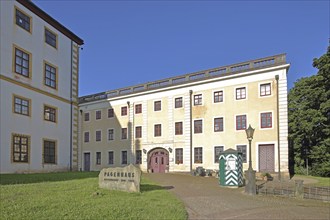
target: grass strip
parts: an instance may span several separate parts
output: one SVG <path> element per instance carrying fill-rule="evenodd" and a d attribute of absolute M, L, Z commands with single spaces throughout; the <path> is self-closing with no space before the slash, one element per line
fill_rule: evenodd
<path fill-rule="evenodd" d="M 165 189 L 142 176 L 141 187 L 141 193 L 131 193 L 101 189 L 98 186 L 98 172 L 69 172 L 65 173 L 29 174 L 0 174 L 0 207 L 1 219 L 105 219 L 187 219 L 187 215 L 183 203 Z"/>

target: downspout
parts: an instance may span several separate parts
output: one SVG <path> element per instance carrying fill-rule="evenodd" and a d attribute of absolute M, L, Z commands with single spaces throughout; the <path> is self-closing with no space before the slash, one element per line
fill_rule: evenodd
<path fill-rule="evenodd" d="M 279 75 L 275 75 L 276 82 L 277 86 L 276 85 L 277 91 L 277 96 L 276 94 L 277 98 L 276 97 L 277 101 L 277 139 L 278 145 L 277 143 L 278 147 L 278 180 L 281 180 L 280 162 L 280 136 L 279 119 Z"/>
<path fill-rule="evenodd" d="M 131 150 L 130 159 L 130 164 L 132 164 L 133 157 L 133 153 L 132 138 L 132 122 L 130 120 L 130 115 L 131 117 L 130 110 L 130 101 L 127 101 L 127 109 L 128 121 L 127 136 L 127 137 L 131 138 L 129 139 L 130 143 L 130 152 Z"/>
<path fill-rule="evenodd" d="M 80 154 L 81 158 L 80 156 L 81 160 L 80 158 L 81 164 L 79 170 L 80 171 L 82 171 L 83 167 L 83 156 L 82 145 L 83 141 L 81 141 L 83 137 L 82 131 L 83 129 L 82 130 L 83 124 L 83 117 L 82 119 L 83 115 L 83 110 L 81 109 L 79 110 L 80 114 L 80 117 L 78 117 L 78 129 L 79 127 L 78 132 L 78 153 L 79 151 L 79 147 L 81 150 L 80 149 L 81 153 Z M 78 154 L 78 159 L 79 157 L 79 152 Z M 79 161 L 78 163 L 78 168 L 79 166 Z"/>
<path fill-rule="evenodd" d="M 132 143 L 131 143 L 133 151 L 133 158 L 132 158 L 135 165 L 136 163 L 136 152 L 135 137 L 135 111 L 134 106 L 135 108 L 134 101 L 132 104 L 133 109 L 132 110 L 132 134 L 131 132 Z"/>
<path fill-rule="evenodd" d="M 73 54 L 73 43 L 71 40 L 71 67 L 70 84 L 70 171 L 72 171 L 72 126 L 73 122 L 72 117 L 72 108 L 73 110 L 72 101 L 72 78 L 73 72 L 72 74 L 73 67 L 73 63 L 72 65 L 73 59 L 72 60 Z"/>
<path fill-rule="evenodd" d="M 191 90 L 189 90 L 190 102 L 190 171 L 192 174 L 192 154 L 193 142 L 192 144 L 193 139 L 192 134 L 193 136 L 192 125 L 192 95 L 193 91 Z"/>

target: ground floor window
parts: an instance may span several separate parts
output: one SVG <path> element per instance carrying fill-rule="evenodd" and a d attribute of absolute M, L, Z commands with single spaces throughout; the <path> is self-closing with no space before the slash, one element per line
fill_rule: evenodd
<path fill-rule="evenodd" d="M 202 147 L 195 147 L 194 150 L 194 163 L 203 163 L 203 154 Z"/>
<path fill-rule="evenodd" d="M 56 143 L 55 141 L 45 140 L 44 141 L 43 157 L 44 163 L 55 164 L 56 162 Z"/>
<path fill-rule="evenodd" d="M 115 152 L 111 151 L 109 152 L 108 153 L 108 164 L 113 165 L 114 163 L 114 153 Z"/>
<path fill-rule="evenodd" d="M 122 159 L 121 157 L 122 161 L 121 159 L 122 163 L 120 164 L 127 164 L 127 151 L 122 151 Z"/>
<path fill-rule="evenodd" d="M 96 152 L 96 164 L 99 165 L 101 164 L 101 152 Z"/>
<path fill-rule="evenodd" d="M 247 146 L 245 145 L 237 145 L 237 151 L 238 151 L 242 153 L 242 157 L 243 163 L 246 163 L 247 161 L 247 156 L 246 155 L 247 151 L 246 153 L 247 149 Z"/>
<path fill-rule="evenodd" d="M 142 151 L 140 150 L 136 150 L 136 164 L 142 164 Z"/>
<path fill-rule="evenodd" d="M 215 146 L 214 149 L 214 163 L 219 163 L 219 159 L 220 153 L 224 151 L 224 147 L 222 146 Z"/>
<path fill-rule="evenodd" d="M 175 163 L 178 164 L 183 164 L 183 148 L 179 148 L 175 149 Z"/>
<path fill-rule="evenodd" d="M 29 141 L 29 137 L 24 135 L 16 134 L 14 134 L 13 137 L 13 162 L 23 162 L 28 163 L 29 161 L 28 155 Z"/>

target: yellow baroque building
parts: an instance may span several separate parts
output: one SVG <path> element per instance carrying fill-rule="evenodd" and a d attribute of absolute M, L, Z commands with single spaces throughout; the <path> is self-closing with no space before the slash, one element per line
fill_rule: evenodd
<path fill-rule="evenodd" d="M 243 167 L 245 171 L 248 167 L 248 161 L 251 160 L 253 168 L 259 172 L 277 172 L 288 173 L 288 133 L 287 110 L 287 73 L 290 65 L 286 61 L 285 53 L 273 56 L 196 72 L 152 82 L 86 96 L 79 98 L 79 157 L 78 162 L 80 170 L 100 170 L 106 167 L 125 166 L 130 163 L 135 164 L 146 172 L 190 172 L 199 167 L 211 170 L 219 170 L 219 153 L 230 148 L 243 152 Z M 251 148 L 251 158 L 249 156 L 249 146 L 245 130 L 250 124 L 255 130 Z"/>

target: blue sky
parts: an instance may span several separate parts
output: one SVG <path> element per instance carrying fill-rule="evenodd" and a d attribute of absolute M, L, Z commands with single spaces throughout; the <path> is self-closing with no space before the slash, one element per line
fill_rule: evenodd
<path fill-rule="evenodd" d="M 329 1 L 180 1 L 63 1 L 35 0 L 34 3 L 76 34 L 85 41 L 81 55 L 80 64 L 79 95 L 82 96 L 152 81 L 211 68 L 237 63 L 282 53 L 287 53 L 287 60 L 291 65 L 288 75 L 288 87 L 291 88 L 296 80 L 302 77 L 316 74 L 317 70 L 312 67 L 312 60 L 324 54 L 329 44 L 330 33 L 329 28 Z"/>

